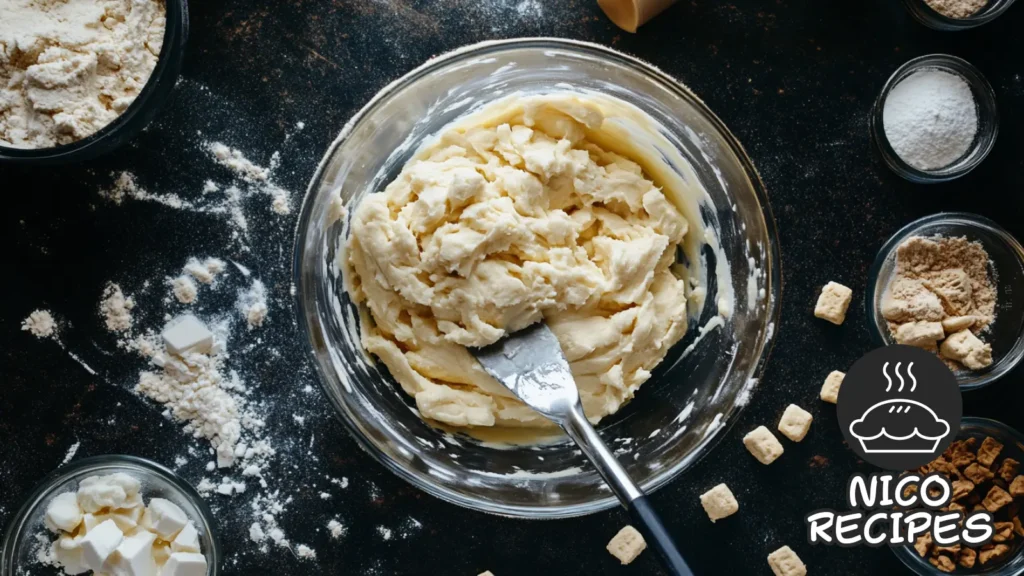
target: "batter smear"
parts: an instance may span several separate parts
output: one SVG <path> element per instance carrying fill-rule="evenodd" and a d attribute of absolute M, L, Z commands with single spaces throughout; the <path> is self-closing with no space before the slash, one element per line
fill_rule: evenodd
<path fill-rule="evenodd" d="M 612 152 L 594 142 L 606 119 L 600 106 L 576 95 L 524 97 L 450 128 L 414 158 L 382 193 L 368 195 L 354 211 L 347 251 L 346 287 L 353 301 L 366 307 L 373 322 L 362 322 L 362 345 L 385 364 L 425 417 L 456 426 L 551 426 L 548 421 L 519 402 L 506 388 L 486 374 L 466 348 L 494 343 L 507 333 L 545 319 L 554 331 L 572 367 L 586 413 L 595 422 L 616 411 L 632 397 L 687 329 L 687 282 L 673 273 L 677 252 L 688 232 L 688 220 L 634 160 Z"/>

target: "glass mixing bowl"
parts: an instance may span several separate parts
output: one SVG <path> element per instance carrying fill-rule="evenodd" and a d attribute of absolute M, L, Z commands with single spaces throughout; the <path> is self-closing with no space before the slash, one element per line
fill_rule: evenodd
<path fill-rule="evenodd" d="M 738 415 L 756 384 L 779 315 L 780 269 L 776 230 L 762 182 L 742 147 L 714 114 L 683 85 L 649 64 L 594 44 L 554 39 L 519 39 L 478 44 L 435 58 L 383 89 L 349 122 L 327 152 L 306 194 L 297 229 L 295 271 L 300 322 L 307 336 L 324 389 L 341 418 L 362 446 L 394 473 L 436 497 L 477 510 L 516 517 L 549 518 L 582 515 L 616 506 L 616 499 L 577 448 L 565 441 L 515 446 L 442 429 L 421 419 L 411 398 L 404 394 L 384 368 L 367 357 L 359 345 L 359 313 L 344 293 L 337 257 L 348 227 L 335 206 L 339 196 L 350 209 L 366 194 L 380 190 L 393 179 L 422 143 L 452 121 L 488 103 L 512 94 L 588 91 L 616 97 L 641 109 L 658 122 L 668 156 L 681 156 L 693 169 L 671 166 L 682 177 L 697 177 L 713 203 L 702 204 L 700 217 L 717 233 L 723 256 L 731 264 L 730 287 L 719 286 L 711 273 L 704 308 L 696 312 L 687 334 L 628 405 L 598 428 L 634 479 L 648 492 L 665 484 L 707 452 Z M 717 298 L 730 288 L 736 292 L 734 313 L 723 328 L 700 331 L 718 312 Z M 701 256 L 705 269 L 715 271 L 716 252 L 706 246 Z"/>
<path fill-rule="evenodd" d="M 77 490 L 79 482 L 91 476 L 125 473 L 139 480 L 142 486 L 141 493 L 146 502 L 155 497 L 164 498 L 178 505 L 195 524 L 200 538 L 201 549 L 207 560 L 207 576 L 217 576 L 222 555 L 214 524 L 212 513 L 202 498 L 190 484 L 165 467 L 146 459 L 125 455 L 102 455 L 78 460 L 53 472 L 41 482 L 8 524 L 0 551 L 0 576 L 19 576 L 31 574 L 64 574 L 60 569 L 43 567 L 38 562 L 36 553 L 40 536 L 51 542 L 56 536 L 44 526 L 43 519 L 48 504 L 56 495 Z"/>

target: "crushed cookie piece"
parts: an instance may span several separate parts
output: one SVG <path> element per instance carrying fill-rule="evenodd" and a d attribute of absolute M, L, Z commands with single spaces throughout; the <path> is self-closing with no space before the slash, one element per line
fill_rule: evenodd
<path fill-rule="evenodd" d="M 955 501 L 968 497 L 974 489 L 974 483 L 968 480 L 954 480 L 952 483 L 952 500 Z"/>
<path fill-rule="evenodd" d="M 998 470 L 998 474 L 1001 479 L 1007 483 L 1011 483 L 1018 473 L 1020 469 L 1020 462 L 1007 456 L 1002 462 Z"/>
<path fill-rule="evenodd" d="M 826 402 L 837 404 L 838 395 L 841 385 L 845 377 L 845 373 L 838 371 L 832 371 L 826 378 L 819 394 L 820 399 Z"/>
<path fill-rule="evenodd" d="M 1009 546 L 1005 544 L 998 544 L 988 549 L 984 548 L 978 553 L 978 560 L 981 564 L 985 564 L 993 560 L 997 560 L 1007 555 L 1010 550 Z"/>
<path fill-rule="evenodd" d="M 933 542 L 932 534 L 929 532 L 916 539 L 913 546 L 918 553 L 922 558 L 928 555 Z"/>
<path fill-rule="evenodd" d="M 1012 502 L 1012 496 L 1004 490 L 998 486 L 993 486 L 980 504 L 987 510 L 994 513 L 1004 506 Z"/>
<path fill-rule="evenodd" d="M 1014 527 L 1012 522 L 995 522 L 993 525 L 995 531 L 992 542 L 1005 542 L 1011 540 L 1013 537 L 1013 529 Z"/>
<path fill-rule="evenodd" d="M 831 281 L 823 287 L 816 304 L 814 311 L 814 315 L 818 318 L 826 320 L 836 325 L 840 325 L 844 322 L 847 311 L 852 298 L 852 290 L 845 286 Z"/>
<path fill-rule="evenodd" d="M 770 554 L 768 557 L 768 562 L 775 576 L 807 576 L 807 568 L 801 560 L 789 546 L 783 546 Z"/>
<path fill-rule="evenodd" d="M 997 457 L 1004 447 L 1003 444 L 991 437 L 986 437 L 983 441 L 977 452 L 977 461 L 987 467 L 991 467 Z"/>
<path fill-rule="evenodd" d="M 784 412 L 777 428 L 779 432 L 794 442 L 799 442 L 803 440 L 808 432 L 812 422 L 813 418 L 811 414 L 805 410 L 794 404 L 790 404 Z"/>
<path fill-rule="evenodd" d="M 1024 496 L 1024 475 L 1018 475 L 1010 484 L 1008 490 L 1011 495 L 1015 497 Z"/>
<path fill-rule="evenodd" d="M 783 454 L 784 450 L 783 446 L 771 432 L 768 428 L 762 425 L 745 435 L 743 439 L 743 444 L 752 455 L 761 463 L 766 465 L 770 464 Z"/>
<path fill-rule="evenodd" d="M 936 567 L 939 570 L 943 572 L 952 572 L 957 568 L 953 562 L 948 556 L 941 555 L 929 558 L 929 563 Z"/>
<path fill-rule="evenodd" d="M 627 525 L 620 530 L 609 542 L 606 547 L 609 553 L 616 557 L 624 565 L 631 563 L 647 546 L 643 536 L 634 527 Z"/>
<path fill-rule="evenodd" d="M 977 485 L 979 485 L 993 478 L 994 474 L 992 471 L 976 462 L 971 464 L 963 470 L 963 475 Z"/>
<path fill-rule="evenodd" d="M 732 515 L 738 511 L 739 506 L 733 494 L 726 484 L 722 483 L 714 487 L 700 496 L 701 503 L 712 523 Z"/>
<path fill-rule="evenodd" d="M 958 558 L 958 563 L 962 566 L 969 569 L 974 567 L 977 556 L 977 551 L 971 548 L 963 548 Z"/>

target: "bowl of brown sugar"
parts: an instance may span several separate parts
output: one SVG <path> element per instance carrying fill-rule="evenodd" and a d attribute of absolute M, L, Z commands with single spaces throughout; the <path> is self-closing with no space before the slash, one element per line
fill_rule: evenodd
<path fill-rule="evenodd" d="M 976 27 L 992 21 L 1004 13 L 1016 0 L 904 0 L 905 5 L 909 11 L 919 22 L 933 29 L 949 31 L 964 30 Z"/>
<path fill-rule="evenodd" d="M 953 370 L 962 389 L 973 389 L 990 384 L 1012 369 L 1024 356 L 1024 299 L 1012 297 L 1024 290 L 1024 248 L 1011 234 L 989 219 L 967 213 L 940 213 L 917 220 L 898 231 L 882 247 L 869 274 L 865 305 L 868 318 L 881 344 L 905 344 L 933 351 Z"/>

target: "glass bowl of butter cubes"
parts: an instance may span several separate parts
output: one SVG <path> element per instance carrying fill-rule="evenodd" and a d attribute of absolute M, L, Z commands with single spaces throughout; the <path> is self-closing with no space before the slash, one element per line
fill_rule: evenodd
<path fill-rule="evenodd" d="M 1024 357 L 1024 300 L 1018 296 L 1024 292 L 1024 248 L 1018 240 L 993 221 L 978 215 L 952 212 L 935 214 L 914 221 L 902 228 L 883 245 L 868 276 L 865 304 L 869 325 L 875 328 L 875 337 L 880 345 L 905 344 L 933 350 L 952 369 L 962 390 L 976 389 L 994 382 L 1012 370 Z"/>
<path fill-rule="evenodd" d="M 56 470 L 39 485 L 6 528 L 0 558 L 0 576 L 54 574 L 114 574 L 130 576 L 217 576 L 221 552 L 212 521 L 212 514 L 194 488 L 167 468 L 136 456 L 108 455 L 84 459 Z"/>

